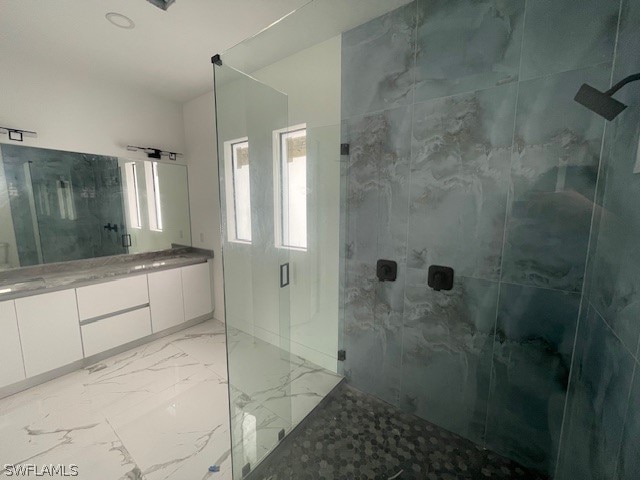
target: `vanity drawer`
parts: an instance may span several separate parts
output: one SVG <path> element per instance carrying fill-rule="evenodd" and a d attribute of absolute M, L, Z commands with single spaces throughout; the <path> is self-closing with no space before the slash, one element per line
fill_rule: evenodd
<path fill-rule="evenodd" d="M 148 304 L 149 302 L 147 279 L 147 275 L 141 275 L 83 287 L 76 289 L 77 295 L 79 317 L 81 321 L 119 312 Z"/>
<path fill-rule="evenodd" d="M 139 309 L 111 317 L 106 318 L 90 323 L 81 326 L 81 330 L 84 348 L 84 356 L 88 357 L 125 344 L 134 340 L 147 336 L 151 334 L 151 324 L 150 311 L 149 307 L 145 307 Z"/>

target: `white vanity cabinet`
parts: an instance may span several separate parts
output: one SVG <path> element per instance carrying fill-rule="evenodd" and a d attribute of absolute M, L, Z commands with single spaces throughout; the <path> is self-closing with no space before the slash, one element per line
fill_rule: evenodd
<path fill-rule="evenodd" d="M 152 324 L 153 333 L 158 332 L 185 322 L 185 316 L 183 298 L 182 273 L 182 269 L 178 268 L 148 274 L 149 297 L 151 306 Z"/>
<path fill-rule="evenodd" d="M 2 387 L 25 379 L 25 375 L 20 338 L 15 310 L 14 301 L 5 301 L 0 303 L 0 387 Z"/>
<path fill-rule="evenodd" d="M 150 314 L 147 275 L 138 275 L 82 287 L 76 289 L 78 308 L 85 358 L 128 343 L 152 334 Z"/>
<path fill-rule="evenodd" d="M 179 328 L 181 324 L 189 325 L 212 316 L 210 261 L 198 264 L 119 278 L 66 290 L 35 294 L 13 300 L 0 301 L 0 398 L 9 390 L 13 392 L 26 387 L 29 378 L 51 372 L 40 379 L 44 382 L 57 375 L 67 373 L 80 365 L 77 361 L 87 359 L 87 365 L 99 354 L 108 355 L 121 351 L 133 342 L 156 338 L 155 334 L 169 333 Z"/>
<path fill-rule="evenodd" d="M 212 304 L 211 283 L 209 262 L 181 268 L 182 270 L 182 281 L 184 301 L 184 309 L 185 319 L 188 321 L 204 315 L 212 313 Z"/>
<path fill-rule="evenodd" d="M 83 355 L 75 291 L 71 289 L 16 299 L 15 304 L 26 372 L 26 376 L 30 377 L 47 372 L 82 359 Z"/>

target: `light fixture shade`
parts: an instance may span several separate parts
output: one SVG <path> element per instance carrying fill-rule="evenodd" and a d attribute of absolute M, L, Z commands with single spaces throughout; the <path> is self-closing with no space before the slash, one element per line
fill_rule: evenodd
<path fill-rule="evenodd" d="M 150 3 L 164 10 L 166 10 L 176 1 L 174 0 L 146 0 Z"/>

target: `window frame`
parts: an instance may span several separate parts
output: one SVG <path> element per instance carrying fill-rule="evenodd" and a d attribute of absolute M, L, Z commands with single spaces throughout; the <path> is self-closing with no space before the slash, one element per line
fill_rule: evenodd
<path fill-rule="evenodd" d="M 288 245 L 283 241 L 285 224 L 284 219 L 284 191 L 283 180 L 284 176 L 283 167 L 283 153 L 282 142 L 284 137 L 289 134 L 304 130 L 307 138 L 308 132 L 307 123 L 302 123 L 273 131 L 273 156 L 274 200 L 274 220 L 275 242 L 276 248 L 302 252 L 307 252 L 309 247 L 308 240 L 308 231 L 307 236 L 306 246 L 302 247 L 293 245 Z M 306 229 L 308 226 L 308 217 L 307 222 Z"/>
<path fill-rule="evenodd" d="M 252 239 L 251 208 L 249 211 L 249 228 L 250 238 L 246 239 L 238 237 L 238 224 L 236 216 L 237 209 L 236 200 L 235 163 L 234 146 L 247 143 L 247 148 L 249 148 L 249 140 L 246 136 L 224 142 L 225 181 L 225 192 L 227 224 L 227 238 L 229 242 L 248 245 L 251 245 Z M 249 163 L 249 173 L 251 168 Z M 250 182 L 250 173 L 249 175 L 249 184 Z"/>

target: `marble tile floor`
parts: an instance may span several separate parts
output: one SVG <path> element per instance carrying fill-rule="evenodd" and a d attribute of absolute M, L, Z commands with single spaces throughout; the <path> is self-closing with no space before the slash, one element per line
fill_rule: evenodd
<path fill-rule="evenodd" d="M 481 479 L 546 480 L 545 476 L 522 467 L 516 463 L 478 446 L 467 440 L 361 392 L 343 382 L 262 462 L 246 480 L 293 480 L 322 479 L 326 480 L 369 479 L 475 480 Z"/>
<path fill-rule="evenodd" d="M 133 349 L 49 382 L 0 400 L 0 464 L 77 464 L 80 479 L 130 479 L 231 480 L 230 431 L 237 445 L 235 457 L 239 466 L 250 460 L 254 465 L 274 447 L 280 429 L 291 430 L 320 400 L 339 381 L 339 377 L 241 332 L 230 329 L 230 348 L 242 356 L 232 358 L 233 364 L 241 360 L 250 373 L 232 383 L 233 413 L 231 425 L 229 419 L 225 325 L 212 320 Z M 261 368 L 251 370 L 251 365 L 269 365 L 272 375 L 265 380 Z M 220 473 L 208 472 L 208 466 L 220 465 Z M 0 476 L 7 475 L 3 467 Z"/>

